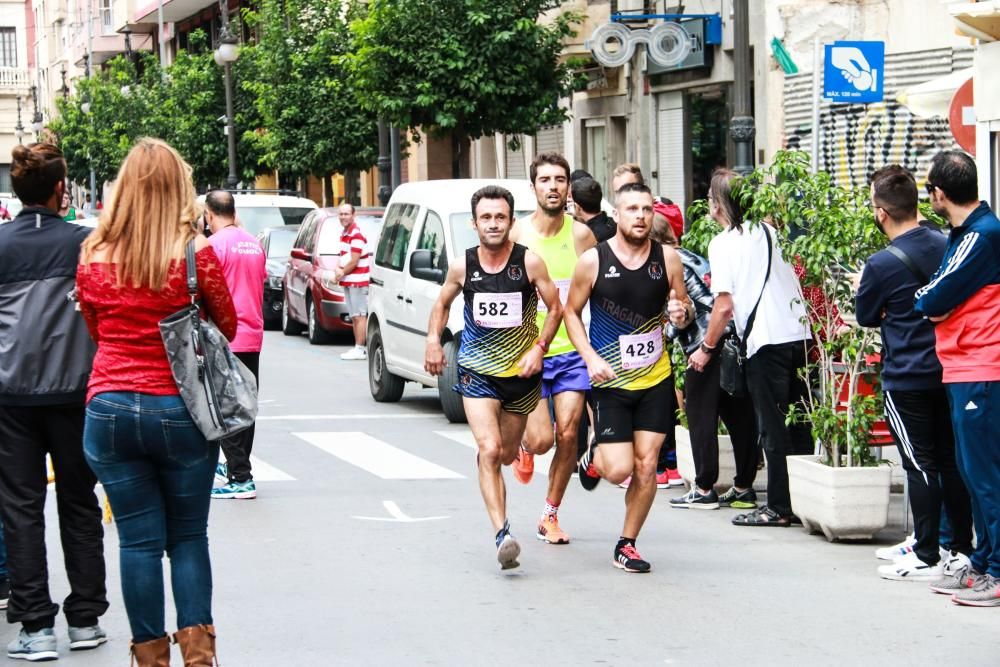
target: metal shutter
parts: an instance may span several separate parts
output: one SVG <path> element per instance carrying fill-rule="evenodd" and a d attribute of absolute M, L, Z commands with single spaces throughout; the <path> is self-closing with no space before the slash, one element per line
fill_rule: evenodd
<path fill-rule="evenodd" d="M 686 176 L 687 172 L 685 154 L 683 96 L 681 92 L 659 94 L 657 102 L 657 166 L 658 176 L 654 194 L 670 198 L 682 211 L 686 211 Z"/>
<path fill-rule="evenodd" d="M 897 163 L 911 170 L 920 182 L 924 179 L 932 157 L 939 151 L 958 147 L 951 134 L 946 118 L 917 118 L 895 100 L 896 95 L 905 88 L 972 66 L 973 48 L 943 48 L 916 52 L 886 55 L 885 74 L 885 101 L 868 105 L 856 104 L 832 104 L 825 97 L 820 104 L 820 123 L 819 168 L 833 176 L 835 182 L 841 185 L 866 186 L 874 171 L 889 163 Z M 811 153 L 812 72 L 786 77 L 784 87 L 784 121 L 786 144 Z"/>
<path fill-rule="evenodd" d="M 515 179 L 527 179 L 528 170 L 525 162 L 524 143 L 524 137 L 520 136 L 521 145 L 517 151 L 512 151 L 508 142 L 509 138 L 505 136 L 505 150 L 506 178 Z"/>
<path fill-rule="evenodd" d="M 536 154 L 547 153 L 553 153 L 565 154 L 564 147 L 564 132 L 562 126 L 549 126 L 538 131 L 535 142 L 536 150 Z"/>

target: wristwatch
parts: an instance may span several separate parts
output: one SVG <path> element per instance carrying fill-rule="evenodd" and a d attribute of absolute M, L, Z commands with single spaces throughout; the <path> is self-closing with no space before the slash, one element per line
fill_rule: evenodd
<path fill-rule="evenodd" d="M 711 355 L 713 354 L 716 348 L 707 346 L 703 341 L 700 345 L 699 349 L 706 354 Z"/>

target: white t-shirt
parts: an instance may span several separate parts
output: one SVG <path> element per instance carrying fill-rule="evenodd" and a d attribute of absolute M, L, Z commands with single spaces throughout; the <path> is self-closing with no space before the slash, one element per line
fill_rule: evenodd
<path fill-rule="evenodd" d="M 776 235 L 773 228 L 765 223 L 751 225 L 748 221 L 742 225 L 742 232 L 731 228 L 717 235 L 709 244 L 708 257 L 712 269 L 711 290 L 714 295 L 729 293 L 733 297 L 735 326 L 738 334 L 743 337 L 747 321 L 760 295 L 760 302 L 747 345 L 748 358 L 763 346 L 809 339 L 809 331 L 805 319 L 806 313 L 799 283 L 792 268 L 783 258 L 775 241 Z M 767 241 L 764 235 L 765 227 L 772 238 L 772 262 L 770 276 L 761 297 L 761 292 L 767 272 Z"/>

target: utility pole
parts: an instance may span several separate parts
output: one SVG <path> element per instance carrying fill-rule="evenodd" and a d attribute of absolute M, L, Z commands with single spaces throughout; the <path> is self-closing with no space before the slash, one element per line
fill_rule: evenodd
<path fill-rule="evenodd" d="M 387 122 L 383 120 L 378 120 L 378 137 L 379 153 L 377 161 L 377 165 L 379 173 L 379 187 L 377 193 L 378 199 L 383 207 L 387 205 L 391 195 L 390 175 L 391 167 L 389 130 L 389 126 Z"/>
<path fill-rule="evenodd" d="M 753 171 L 754 165 L 752 149 L 755 133 L 755 125 L 753 115 L 751 97 L 752 65 L 750 57 L 749 32 L 749 0 L 733 0 L 734 32 L 734 54 L 733 115 L 730 121 L 729 133 L 735 145 L 735 157 L 733 170 L 739 174 L 745 175 Z"/>
<path fill-rule="evenodd" d="M 93 61 L 93 5 L 96 0 L 87 0 L 87 36 L 88 40 L 87 55 L 85 65 L 85 77 L 89 79 L 91 75 L 91 64 Z M 89 189 L 91 196 L 92 205 L 96 207 L 97 197 L 96 175 L 93 166 L 92 157 L 88 156 L 91 162 L 91 167 L 89 175 Z M 91 117 L 91 124 L 93 122 Z"/>
<path fill-rule="evenodd" d="M 158 0 L 157 14 L 158 22 L 158 31 L 159 53 L 161 72 L 166 66 L 166 49 L 163 35 L 164 29 L 163 4 L 163 0 Z"/>

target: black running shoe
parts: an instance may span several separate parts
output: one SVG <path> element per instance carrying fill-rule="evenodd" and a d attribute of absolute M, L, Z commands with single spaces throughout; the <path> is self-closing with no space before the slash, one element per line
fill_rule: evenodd
<path fill-rule="evenodd" d="M 629 542 L 615 549 L 613 563 L 614 566 L 629 573 L 648 573 L 651 568 L 651 564 L 641 558 L 634 545 Z"/>
<path fill-rule="evenodd" d="M 578 474 L 581 484 L 585 490 L 592 491 L 598 484 L 601 478 L 592 461 L 595 450 L 596 444 L 592 442 L 590 447 L 580 459 L 578 462 Z"/>
<path fill-rule="evenodd" d="M 724 507 L 727 506 L 736 509 L 755 509 L 757 506 L 757 499 L 756 492 L 751 488 L 738 492 L 735 486 L 731 486 L 723 495 L 719 497 L 719 505 Z"/>
<path fill-rule="evenodd" d="M 713 510 L 719 508 L 720 504 L 720 500 L 713 488 L 708 494 L 703 495 L 697 489 L 692 488 L 688 493 L 682 496 L 674 498 L 669 501 L 669 505 L 676 508 Z"/>

